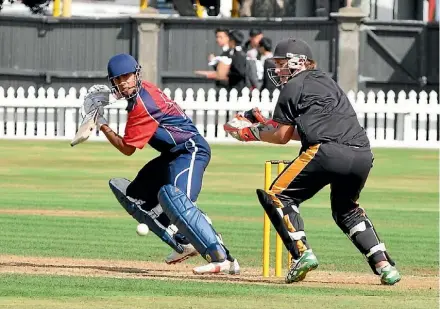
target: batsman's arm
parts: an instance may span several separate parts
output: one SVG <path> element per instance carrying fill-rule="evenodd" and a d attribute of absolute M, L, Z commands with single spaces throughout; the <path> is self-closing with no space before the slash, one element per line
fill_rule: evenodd
<path fill-rule="evenodd" d="M 108 125 L 104 124 L 105 125 L 101 125 L 100 129 L 104 134 L 110 143 L 122 153 L 125 155 L 130 156 L 135 152 L 136 148 L 133 146 L 126 144 L 121 136 L 120 136 L 109 127 Z"/>

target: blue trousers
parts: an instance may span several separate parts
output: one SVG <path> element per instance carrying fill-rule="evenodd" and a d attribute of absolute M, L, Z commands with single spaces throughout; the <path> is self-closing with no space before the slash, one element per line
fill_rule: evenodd
<path fill-rule="evenodd" d="M 196 202 L 202 187 L 202 181 L 205 170 L 209 163 L 211 154 L 210 147 L 202 136 L 198 135 L 178 147 L 175 151 L 167 153 L 162 153 L 161 155 L 150 161 L 139 171 L 136 177 L 127 188 L 127 195 L 133 198 L 145 201 L 145 204 L 141 207 L 146 210 L 150 210 L 158 204 L 157 194 L 159 190 L 163 185 L 170 184 L 174 185 L 187 194 L 191 201 Z"/>

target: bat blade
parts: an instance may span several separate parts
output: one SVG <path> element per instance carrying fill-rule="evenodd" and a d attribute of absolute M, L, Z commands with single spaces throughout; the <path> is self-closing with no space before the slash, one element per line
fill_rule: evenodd
<path fill-rule="evenodd" d="M 81 143 L 85 142 L 96 128 L 96 122 L 98 115 L 98 109 L 96 109 L 85 116 L 76 134 L 72 140 L 70 144 L 71 146 L 72 147 Z"/>

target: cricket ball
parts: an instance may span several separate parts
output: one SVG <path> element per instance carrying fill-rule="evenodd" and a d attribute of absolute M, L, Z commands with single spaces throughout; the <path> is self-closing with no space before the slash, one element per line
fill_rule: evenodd
<path fill-rule="evenodd" d="M 136 231 L 139 236 L 145 236 L 149 233 L 149 229 L 147 225 L 142 223 L 138 225 Z"/>

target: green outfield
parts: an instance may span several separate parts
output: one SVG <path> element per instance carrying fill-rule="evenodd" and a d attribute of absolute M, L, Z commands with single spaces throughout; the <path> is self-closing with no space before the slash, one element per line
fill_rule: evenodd
<path fill-rule="evenodd" d="M 212 145 L 213 158 L 204 178 L 204 185 L 198 204 L 210 217 L 231 251 L 238 259 L 243 269 L 241 277 L 217 276 L 203 277 L 192 275 L 191 267 L 205 262 L 198 256 L 179 266 L 168 266 L 161 262 L 171 250 L 151 234 L 143 238 L 135 235 L 136 223 L 118 204 L 108 187 L 108 180 L 113 177 L 134 178 L 138 170 L 157 153 L 149 149 L 137 152 L 131 157 L 125 157 L 106 143 L 87 143 L 71 148 L 68 142 L 18 141 L 0 140 L 0 283 L 0 308 L 265 308 L 433 308 L 438 306 L 439 226 L 439 151 L 429 150 L 375 149 L 375 166 L 360 199 L 402 273 L 403 280 L 394 287 L 382 287 L 362 257 L 332 221 L 328 187 L 301 206 L 308 238 L 320 262 L 320 267 L 301 284 L 285 285 L 282 278 L 262 279 L 261 274 L 262 252 L 262 209 L 256 198 L 255 189 L 263 187 L 264 161 L 268 159 L 294 159 L 299 149 L 291 146 L 277 147 Z M 273 241 L 271 260 L 275 256 Z"/>

